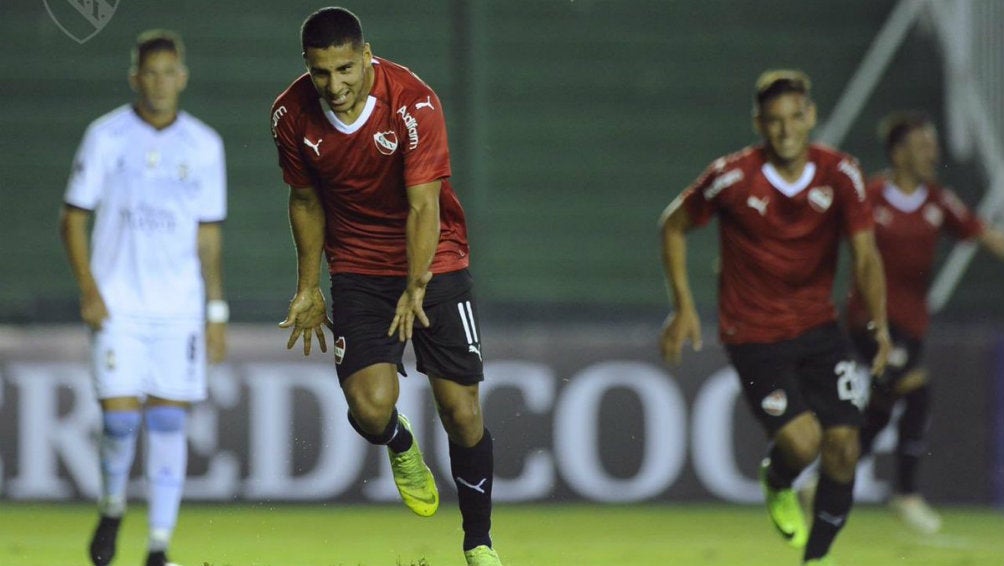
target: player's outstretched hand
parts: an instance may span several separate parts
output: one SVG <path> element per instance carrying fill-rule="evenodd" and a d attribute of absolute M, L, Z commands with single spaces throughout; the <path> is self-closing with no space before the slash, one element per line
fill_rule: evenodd
<path fill-rule="evenodd" d="M 433 276 L 431 272 L 427 272 L 416 281 L 410 282 L 399 299 L 394 317 L 386 335 L 391 337 L 397 332 L 399 341 L 403 342 L 411 339 L 416 318 L 424 327 L 428 328 L 430 323 L 424 311 L 423 304 L 427 286 Z"/>
<path fill-rule="evenodd" d="M 694 308 L 684 308 L 672 313 L 666 318 L 661 335 L 660 349 L 664 360 L 675 365 L 680 363 L 682 355 L 682 349 L 685 342 L 690 341 L 694 351 L 700 351 L 702 347 L 701 327 L 699 318 Z"/>
<path fill-rule="evenodd" d="M 326 352 L 327 346 L 323 328 L 333 329 L 333 325 L 327 314 L 324 296 L 318 287 L 298 292 L 291 301 L 286 319 L 279 324 L 280 328 L 293 328 L 287 344 L 287 349 L 292 349 L 299 338 L 303 335 L 303 347 L 304 355 L 308 356 L 311 350 L 312 334 L 316 335 L 321 351 Z"/>

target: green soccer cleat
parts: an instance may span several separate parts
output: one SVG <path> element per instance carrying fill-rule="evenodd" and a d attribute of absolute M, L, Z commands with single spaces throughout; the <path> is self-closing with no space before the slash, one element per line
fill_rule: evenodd
<path fill-rule="evenodd" d="M 463 552 L 468 566 L 501 566 L 501 562 L 499 557 L 495 551 L 491 547 L 484 545 L 480 545 L 470 550 Z"/>
<path fill-rule="evenodd" d="M 388 453 L 395 483 L 405 505 L 415 513 L 424 517 L 432 516 L 437 511 L 439 504 L 439 495 L 435 480 L 430 470 L 425 463 L 417 439 L 413 437 L 413 442 L 409 449 L 401 453 L 395 453 L 388 448 Z M 403 415 L 399 415 L 399 423 L 411 433 L 410 423 Z"/>
<path fill-rule="evenodd" d="M 767 481 L 766 474 L 770 463 L 770 459 L 764 459 L 761 464 L 759 472 L 760 483 L 764 494 L 769 515 L 773 525 L 790 546 L 797 548 L 805 548 L 809 533 L 797 495 L 792 488 L 776 490 L 770 487 Z"/>
<path fill-rule="evenodd" d="M 819 558 L 808 560 L 803 563 L 804 566 L 836 566 L 836 562 L 828 556 L 824 556 Z"/>

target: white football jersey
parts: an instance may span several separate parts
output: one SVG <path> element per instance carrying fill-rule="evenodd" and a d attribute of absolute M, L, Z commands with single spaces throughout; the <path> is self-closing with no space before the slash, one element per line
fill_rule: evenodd
<path fill-rule="evenodd" d="M 159 131 L 140 118 L 129 104 L 96 119 L 88 128 L 76 155 L 65 197 L 66 204 L 95 212 L 91 246 L 91 268 L 110 315 L 114 317 L 157 319 L 203 318 L 204 314 L 204 285 L 197 248 L 198 223 L 223 221 L 226 215 L 226 179 L 223 143 L 217 132 L 189 114 L 180 112 L 175 122 Z"/>

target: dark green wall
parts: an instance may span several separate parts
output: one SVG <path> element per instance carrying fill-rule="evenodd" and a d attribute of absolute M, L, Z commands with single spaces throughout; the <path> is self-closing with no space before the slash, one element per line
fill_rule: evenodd
<path fill-rule="evenodd" d="M 374 52 L 411 67 L 440 93 L 449 117 L 456 186 L 470 218 L 474 262 L 481 300 L 499 313 L 528 312 L 574 316 L 577 306 L 661 317 L 665 304 L 655 222 L 662 208 L 714 158 L 755 140 L 749 121 L 751 84 L 763 68 L 782 66 L 800 67 L 813 76 L 821 118 L 825 119 L 892 6 L 892 0 L 805 1 L 511 0 L 494 2 L 373 0 L 346 4 L 360 15 Z M 56 219 L 72 155 L 88 121 L 132 98 L 126 82 L 129 49 L 136 32 L 149 27 L 173 27 L 186 37 L 192 78 L 183 106 L 221 131 L 227 145 L 230 192 L 225 264 L 228 290 L 238 320 L 279 320 L 294 286 L 294 259 L 285 214 L 285 193 L 268 130 L 268 109 L 274 97 L 300 72 L 298 25 L 318 4 L 301 2 L 265 3 L 251 9 L 248 2 L 120 2 L 112 21 L 82 46 L 64 35 L 39 1 L 0 5 L 0 125 L 0 321 L 74 320 L 76 291 L 58 241 Z M 937 116 L 942 108 L 940 57 L 931 39 L 915 30 L 845 144 L 871 171 L 883 165 L 872 124 L 894 106 L 925 107 Z M 1004 278 L 1004 271 L 996 264 L 972 269 L 952 305 L 959 312 L 978 311 L 1004 317 L 1004 307 L 985 282 Z M 714 309 L 715 230 L 707 229 L 692 237 L 691 267 L 703 311 Z M 971 204 L 983 193 L 974 168 L 956 164 L 944 172 Z"/>

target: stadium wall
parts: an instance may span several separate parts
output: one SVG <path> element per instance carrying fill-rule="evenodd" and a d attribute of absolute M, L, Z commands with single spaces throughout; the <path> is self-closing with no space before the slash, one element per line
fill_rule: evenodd
<path fill-rule="evenodd" d="M 755 468 L 764 451 L 765 437 L 742 402 L 735 376 L 713 336 L 707 336 L 704 352 L 687 354 L 683 366 L 669 369 L 658 359 L 655 326 L 628 324 L 595 326 L 541 325 L 487 329 L 485 346 L 487 381 L 482 385 L 487 421 L 496 439 L 496 498 L 504 502 L 586 501 L 609 502 L 715 500 L 743 503 L 760 501 Z M 271 326 L 237 326 L 230 333 L 230 362 L 212 370 L 210 400 L 196 407 L 190 422 L 190 459 L 186 497 L 197 500 L 392 502 L 398 499 L 383 451 L 361 441 L 345 420 L 346 409 L 328 354 L 304 359 L 299 351 L 285 350 L 286 333 Z M 71 500 L 96 498 L 99 482 L 96 442 L 100 421 L 88 378 L 86 332 L 77 326 L 0 329 L 0 497 L 10 500 Z M 932 334 L 927 355 L 936 390 L 935 423 L 922 479 L 925 494 L 938 503 L 1000 504 L 1001 388 L 1004 383 L 1000 329 L 974 325 L 944 325 Z M 427 384 L 408 361 L 399 408 L 409 416 L 446 497 L 450 497 L 447 441 L 436 419 Z M 862 463 L 857 486 L 859 501 L 880 501 L 887 495 L 892 439 L 890 431 L 877 442 L 877 456 Z M 136 497 L 144 492 L 139 463 L 130 489 Z"/>

